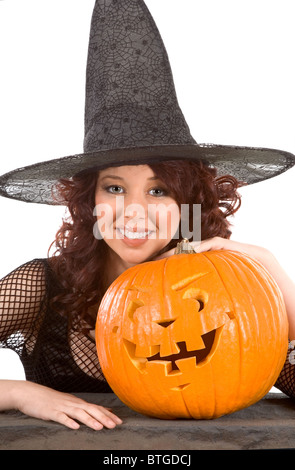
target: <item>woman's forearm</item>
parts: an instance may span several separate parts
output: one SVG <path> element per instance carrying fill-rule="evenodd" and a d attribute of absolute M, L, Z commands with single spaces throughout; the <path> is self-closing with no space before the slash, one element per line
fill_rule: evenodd
<path fill-rule="evenodd" d="M 284 300 L 286 308 L 289 324 L 289 340 L 295 340 L 295 284 L 292 280 L 287 274 L 276 259 L 273 254 L 266 250 L 261 251 L 256 257 L 272 276 L 278 285 L 282 293 Z"/>

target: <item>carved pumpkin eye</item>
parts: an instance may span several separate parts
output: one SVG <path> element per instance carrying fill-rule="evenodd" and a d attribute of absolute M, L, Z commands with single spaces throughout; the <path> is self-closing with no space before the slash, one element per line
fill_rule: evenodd
<path fill-rule="evenodd" d="M 131 321 L 134 321 L 134 316 L 138 308 L 143 306 L 144 304 L 144 302 L 140 300 L 131 300 L 127 308 L 126 313 L 128 317 Z"/>
<path fill-rule="evenodd" d="M 201 289 L 192 287 L 184 292 L 182 299 L 191 299 L 195 300 L 198 304 L 198 311 L 199 311 L 203 310 L 208 301 L 209 296 L 208 293 Z"/>

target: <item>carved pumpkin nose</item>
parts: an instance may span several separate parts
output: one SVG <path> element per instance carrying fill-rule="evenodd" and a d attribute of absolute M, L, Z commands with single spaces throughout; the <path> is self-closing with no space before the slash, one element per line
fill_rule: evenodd
<path fill-rule="evenodd" d="M 164 328 L 168 328 L 169 326 L 175 322 L 175 320 L 169 320 L 165 321 L 165 320 L 163 321 L 157 321 L 156 323 L 162 327 Z"/>

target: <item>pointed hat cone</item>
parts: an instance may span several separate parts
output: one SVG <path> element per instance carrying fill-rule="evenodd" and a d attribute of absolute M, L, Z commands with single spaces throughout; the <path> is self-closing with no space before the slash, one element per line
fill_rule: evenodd
<path fill-rule="evenodd" d="M 156 25 L 146 6 L 142 0 L 96 0 L 91 23 L 86 79 L 85 124 L 84 153 L 43 162 L 15 170 L 0 177 L 0 195 L 28 202 L 51 204 L 58 203 L 51 194 L 59 178 L 68 178 L 80 172 L 103 168 L 116 165 L 141 164 L 169 159 L 200 159 L 217 168 L 219 175 L 230 174 L 249 184 L 273 177 L 291 168 L 295 163 L 295 156 L 285 151 L 260 148 L 227 146 L 207 144 L 197 144 L 191 134 L 178 103 L 167 53 Z"/>
<path fill-rule="evenodd" d="M 92 19 L 87 68 L 84 152 L 93 152 L 97 150 L 148 146 L 152 145 L 195 144 L 178 104 L 168 57 L 162 40 L 156 25 L 143 1 L 133 0 L 101 1 L 96 2 Z"/>

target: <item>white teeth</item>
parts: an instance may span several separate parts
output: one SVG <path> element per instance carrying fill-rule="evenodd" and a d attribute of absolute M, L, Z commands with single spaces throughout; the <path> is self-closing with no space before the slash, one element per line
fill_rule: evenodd
<path fill-rule="evenodd" d="M 126 229 L 125 230 L 120 228 L 118 228 L 119 233 L 124 236 L 130 239 L 142 239 L 146 237 L 151 233 L 152 233 L 151 231 L 139 232 L 133 232 Z"/>

